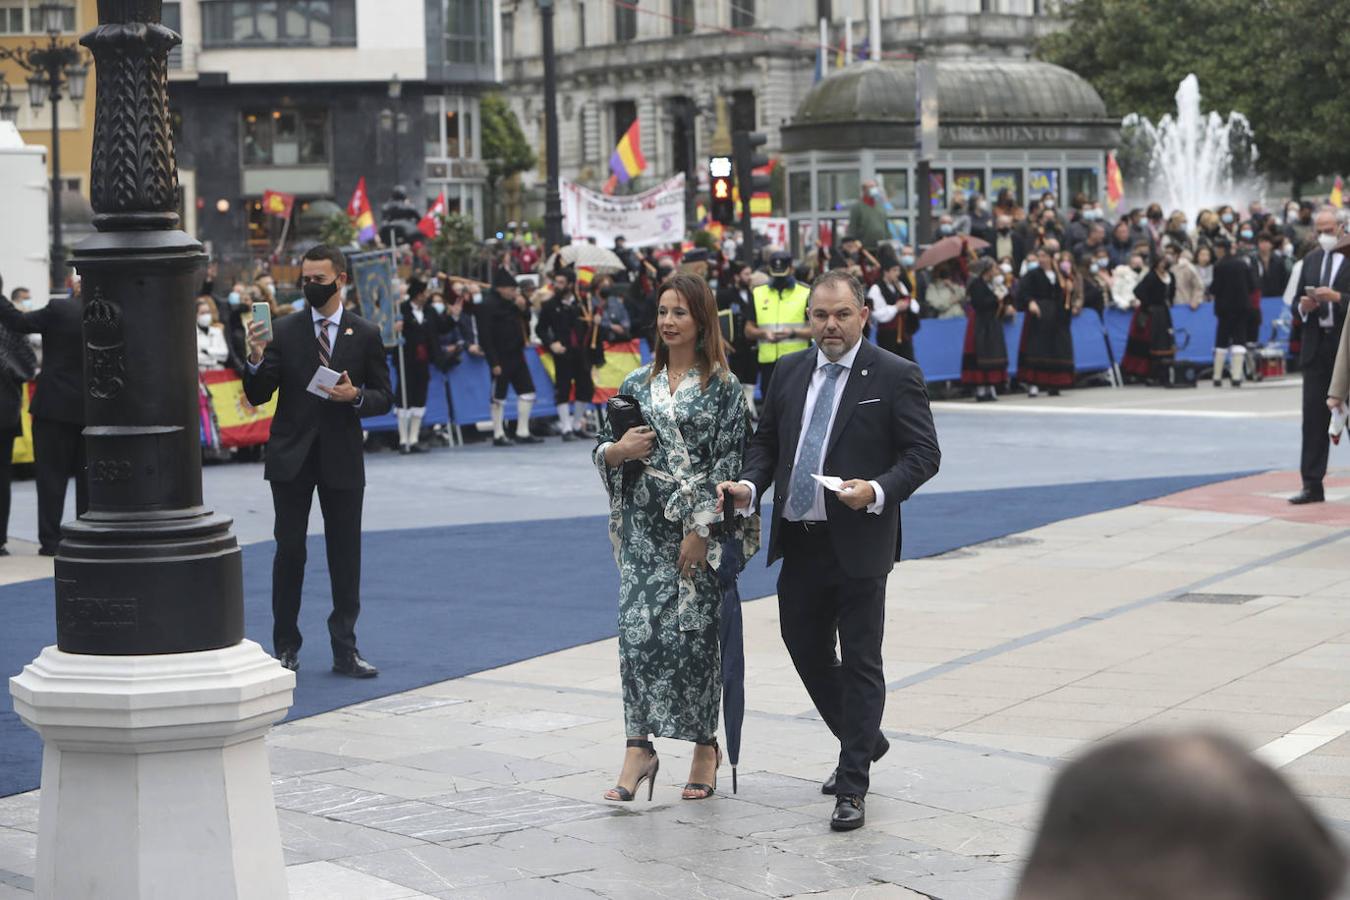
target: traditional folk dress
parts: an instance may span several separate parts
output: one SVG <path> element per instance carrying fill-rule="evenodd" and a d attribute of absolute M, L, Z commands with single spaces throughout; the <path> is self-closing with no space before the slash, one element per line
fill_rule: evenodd
<path fill-rule="evenodd" d="M 1027 273 L 1021 280 L 1019 287 L 1019 302 L 1025 310 L 1034 299 L 1040 311 L 1040 316 L 1032 316 L 1029 311 L 1024 318 L 1019 353 L 1017 380 L 1024 384 L 1047 388 L 1072 387 L 1074 376 L 1073 340 L 1071 331 L 1073 310 L 1069 284 L 1061 275 L 1052 280 L 1047 273 L 1038 268 Z"/>
<path fill-rule="evenodd" d="M 1169 276 L 1165 282 L 1152 269 L 1140 281 L 1133 292 L 1141 303 L 1134 312 L 1128 335 L 1125 355 L 1121 363 L 1121 369 L 1124 373 L 1142 378 L 1157 377 L 1160 368 L 1173 360 L 1176 350 L 1170 309 L 1176 292 L 1176 279 Z"/>
<path fill-rule="evenodd" d="M 615 438 L 607 421 L 593 456 L 610 497 L 609 531 L 620 576 L 619 625 L 620 666 L 626 733 L 707 742 L 716 735 L 722 693 L 719 631 L 722 590 L 717 570 L 723 561 L 720 516 L 716 511 L 716 484 L 739 477 L 749 428 L 747 403 L 740 383 L 725 369 L 713 374 L 704 390 L 697 368 L 690 369 L 672 397 L 665 369 L 649 380 L 650 364 L 629 374 L 619 392 L 634 396 L 657 437 L 646 465 L 631 477 L 605 464 L 604 450 Z M 681 542 L 692 530 L 708 535 L 708 566 L 686 577 L 677 568 Z M 727 539 L 737 541 L 746 561 L 758 548 L 760 524 L 758 516 L 738 517 Z"/>
<path fill-rule="evenodd" d="M 978 277 L 972 280 L 968 289 L 969 311 L 962 360 L 961 383 L 977 386 L 1002 385 L 1007 379 L 1008 359 L 1002 312 L 1004 304 L 984 279 Z"/>

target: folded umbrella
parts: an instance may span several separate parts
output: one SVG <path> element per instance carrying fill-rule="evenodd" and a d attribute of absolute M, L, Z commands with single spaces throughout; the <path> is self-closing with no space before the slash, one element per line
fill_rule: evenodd
<path fill-rule="evenodd" d="M 922 269 L 932 267 L 960 256 L 971 250 L 978 251 L 989 247 L 988 242 L 981 239 L 962 235 L 955 235 L 942 238 L 931 245 L 923 251 L 915 263 L 914 269 Z"/>
<path fill-rule="evenodd" d="M 727 756 L 731 766 L 733 795 L 738 789 L 737 774 L 745 706 L 744 626 L 737 580 L 745 562 L 740 540 L 733 535 L 722 538 L 722 555 L 718 575 L 723 591 L 721 606 L 720 633 L 723 687 L 723 711 Z"/>

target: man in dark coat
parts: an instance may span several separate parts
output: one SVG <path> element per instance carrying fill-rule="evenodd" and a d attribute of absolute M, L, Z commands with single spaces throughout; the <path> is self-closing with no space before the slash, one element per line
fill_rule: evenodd
<path fill-rule="evenodd" d="M 1242 255 L 1230 252 L 1230 243 L 1222 237 L 1215 245 L 1223 254 L 1214 267 L 1211 288 L 1214 299 L 1214 310 L 1217 322 L 1213 364 L 1213 386 L 1222 387 L 1225 358 L 1231 352 L 1229 368 L 1232 387 L 1241 387 L 1245 371 L 1246 344 L 1256 337 L 1248 333 L 1252 292 L 1257 288 L 1252 267 Z"/>
<path fill-rule="evenodd" d="M 493 274 L 492 289 L 485 294 L 478 315 L 478 330 L 481 346 L 491 371 L 493 382 L 491 412 L 495 446 L 511 446 L 516 443 L 529 444 L 541 443 L 542 439 L 532 436 L 528 419 L 536 397 L 534 383 L 525 356 L 528 344 L 529 324 L 528 305 L 514 277 L 506 269 L 499 268 Z M 515 440 L 506 435 L 504 406 L 510 388 L 515 388 L 517 396 L 517 421 Z"/>
<path fill-rule="evenodd" d="M 22 391 L 37 372 L 36 357 L 26 337 L 0 324 L 0 557 L 10 554 L 6 548 L 10 513 L 13 442 L 22 432 Z M 28 290 L 16 287 L 12 295 L 13 302 L 21 309 L 27 305 Z M 0 291 L 4 284 L 0 280 Z"/>
<path fill-rule="evenodd" d="M 723 318 L 723 335 L 727 340 L 730 352 L 730 369 L 745 389 L 749 408 L 755 410 L 754 395 L 758 374 L 757 343 L 746 335 L 746 325 L 755 322 L 755 309 L 751 285 L 752 269 L 740 262 L 732 262 L 728 267 L 724 283 L 720 285 L 716 297 L 719 313 Z"/>
<path fill-rule="evenodd" d="M 296 671 L 302 639 L 298 622 L 307 551 L 306 538 L 312 500 L 317 488 L 322 513 L 333 608 L 328 620 L 334 672 L 357 678 L 374 677 L 379 671 L 360 656 L 354 630 L 360 610 L 361 522 L 365 482 L 361 418 L 383 415 L 393 404 L 383 340 L 377 326 L 344 309 L 340 292 L 347 279 L 346 260 L 338 249 L 319 244 L 304 255 L 301 277 L 308 310 L 275 320 L 270 341 L 263 321 L 250 323 L 248 357 L 243 382 L 248 402 L 260 407 L 277 394 L 277 406 L 267 447 L 265 475 L 271 486 L 275 511 L 272 603 L 274 652 L 283 666 Z M 324 397 L 307 390 L 321 365 L 341 374 L 335 386 L 318 388 Z"/>
<path fill-rule="evenodd" d="M 923 376 L 918 366 L 863 339 L 868 313 L 861 282 L 844 272 L 829 272 L 817 279 L 810 292 L 809 319 L 815 346 L 780 359 L 767 391 L 759 425 L 746 452 L 741 481 L 718 484 L 719 499 L 747 512 L 773 488 L 773 515 L 767 561 L 784 560 L 778 583 L 781 632 L 795 666 L 824 723 L 841 742 L 838 766 L 821 790 L 838 795 L 831 828 L 848 831 L 863 826 L 870 767 L 890 746 L 880 729 L 886 694 L 881 647 L 885 618 L 886 580 L 901 550 L 901 504 L 939 471 L 940 453 Z M 837 489 L 825 489 L 812 475 L 843 478 Z"/>
<path fill-rule="evenodd" d="M 74 296 L 53 298 L 44 308 L 29 312 L 20 311 L 6 300 L 0 299 L 0 325 L 17 332 L 42 335 L 42 365 L 31 406 L 38 510 L 38 532 L 41 556 L 56 556 L 61 534 L 60 529 L 69 479 L 76 478 L 76 516 L 84 515 L 88 507 L 84 438 L 84 348 L 82 334 L 82 304 Z"/>
<path fill-rule="evenodd" d="M 394 326 L 401 336 L 401 343 L 396 353 L 402 354 L 402 359 L 395 358 L 396 366 L 401 362 L 400 375 L 405 381 L 397 393 L 400 452 L 404 454 L 427 452 L 420 444 L 420 431 L 426 411 L 431 362 L 438 355 L 440 336 L 449 332 L 451 324 L 429 305 L 426 283 L 416 277 L 409 280 L 408 299 L 400 305 L 400 319 Z"/>
<path fill-rule="evenodd" d="M 596 323 L 589 297 L 579 297 L 575 289 L 575 278 L 569 270 L 558 270 L 552 276 L 553 295 L 540 307 L 536 329 L 538 338 L 551 354 L 554 367 L 554 390 L 562 441 L 573 441 L 582 436 L 585 409 L 593 402 L 594 392 L 592 368 L 595 364 L 593 327 Z M 576 417 L 572 411 L 573 391 L 575 391 Z"/>
<path fill-rule="evenodd" d="M 1325 207 L 1315 215 L 1313 222 L 1318 247 L 1305 256 L 1296 292 L 1297 314 L 1302 324 L 1302 341 L 1299 358 L 1303 377 L 1302 404 L 1302 441 L 1300 467 L 1304 489 L 1289 501 L 1297 505 L 1325 501 L 1323 482 L 1328 464 L 1330 411 L 1327 401 L 1341 331 L 1345 323 L 1347 302 L 1350 298 L 1350 263 L 1343 254 L 1331 252 L 1343 233 L 1333 208 Z"/>

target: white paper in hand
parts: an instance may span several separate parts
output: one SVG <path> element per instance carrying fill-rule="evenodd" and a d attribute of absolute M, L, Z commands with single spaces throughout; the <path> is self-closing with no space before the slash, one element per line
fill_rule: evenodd
<path fill-rule="evenodd" d="M 812 473 L 811 477 L 819 483 L 826 489 L 838 493 L 842 492 L 843 480 L 836 476 L 827 476 Z"/>
<path fill-rule="evenodd" d="M 1339 444 L 1342 434 L 1345 430 L 1347 423 L 1347 415 L 1344 406 L 1337 406 L 1332 412 L 1328 432 L 1333 443 Z"/>
<path fill-rule="evenodd" d="M 324 399 L 329 399 L 328 394 L 319 388 L 323 387 L 331 389 L 337 384 L 341 377 L 341 373 L 324 366 L 319 366 L 307 388 L 309 392 Z"/>

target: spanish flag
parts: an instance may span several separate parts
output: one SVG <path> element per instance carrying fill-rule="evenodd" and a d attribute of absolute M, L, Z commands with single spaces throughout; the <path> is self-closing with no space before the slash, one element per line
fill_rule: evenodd
<path fill-rule="evenodd" d="M 619 182 L 625 184 L 646 169 L 647 163 L 641 149 L 639 121 L 635 119 L 631 126 L 618 143 L 610 158 L 610 170 Z"/>
<path fill-rule="evenodd" d="M 362 175 L 350 202 L 347 211 L 348 215 L 354 222 L 359 232 L 358 239 L 363 243 L 373 242 L 376 237 L 376 227 L 366 188 L 366 181 Z"/>
<path fill-rule="evenodd" d="M 1340 209 L 1343 205 L 1343 182 L 1342 177 L 1338 175 L 1335 179 L 1329 198 L 1329 204 Z"/>
<path fill-rule="evenodd" d="M 1123 197 L 1123 180 L 1114 151 L 1108 153 L 1106 170 L 1107 180 L 1107 197 L 1109 206 L 1114 209 L 1119 205 Z"/>

